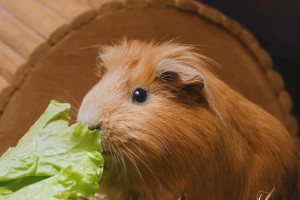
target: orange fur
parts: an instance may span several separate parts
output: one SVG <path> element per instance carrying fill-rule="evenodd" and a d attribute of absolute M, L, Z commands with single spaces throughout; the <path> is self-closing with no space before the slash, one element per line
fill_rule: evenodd
<path fill-rule="evenodd" d="M 78 116 L 78 121 L 93 125 L 102 124 L 101 128 L 103 132 L 103 144 L 106 151 L 104 176 L 101 187 L 110 199 L 134 199 L 151 200 L 178 199 L 182 194 L 186 194 L 187 199 L 197 200 L 206 199 L 256 199 L 260 191 L 270 192 L 274 188 L 272 199 L 293 199 L 297 180 L 296 163 L 297 158 L 295 143 L 290 135 L 278 120 L 233 90 L 214 75 L 209 69 L 209 60 L 198 54 L 190 47 L 171 43 L 158 44 L 126 40 L 121 43 L 113 46 L 104 47 L 100 56 L 100 65 L 106 69 L 101 79 L 84 98 Z M 133 103 L 131 98 L 134 90 L 139 87 L 143 88 L 148 91 L 148 99 L 143 103 Z"/>

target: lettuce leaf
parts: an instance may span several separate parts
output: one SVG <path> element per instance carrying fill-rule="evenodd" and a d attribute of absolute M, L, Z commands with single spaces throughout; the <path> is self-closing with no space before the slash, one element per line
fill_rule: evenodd
<path fill-rule="evenodd" d="M 103 170 L 104 161 L 102 155 L 101 138 L 101 134 L 98 130 L 90 131 L 87 125 L 77 123 L 69 126 L 70 118 L 68 115 L 70 108 L 70 104 L 62 103 L 52 100 L 47 109 L 24 136 L 20 140 L 16 146 L 8 149 L 0 158 L 0 199 L 6 200 L 27 199 L 79 199 L 76 194 L 80 193 L 86 197 L 92 199 L 95 192 L 98 190 Z"/>

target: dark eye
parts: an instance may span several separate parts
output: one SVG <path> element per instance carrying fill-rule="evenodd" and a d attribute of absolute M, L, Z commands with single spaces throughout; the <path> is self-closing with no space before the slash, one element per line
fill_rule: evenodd
<path fill-rule="evenodd" d="M 146 91 L 143 89 L 139 88 L 134 91 L 132 99 L 133 99 L 133 102 L 136 102 L 141 103 L 146 101 L 147 97 L 147 91 Z"/>

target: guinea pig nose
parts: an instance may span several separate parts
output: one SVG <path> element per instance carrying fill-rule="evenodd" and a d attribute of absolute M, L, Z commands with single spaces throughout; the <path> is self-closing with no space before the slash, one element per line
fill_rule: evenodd
<path fill-rule="evenodd" d="M 100 127 L 97 125 L 90 125 L 89 124 L 88 129 L 92 131 L 97 129 L 100 130 Z"/>
<path fill-rule="evenodd" d="M 101 121 L 96 125 L 89 125 L 88 129 L 89 127 L 89 130 L 93 130 L 92 131 L 97 129 L 100 130 L 103 124 L 103 122 Z"/>

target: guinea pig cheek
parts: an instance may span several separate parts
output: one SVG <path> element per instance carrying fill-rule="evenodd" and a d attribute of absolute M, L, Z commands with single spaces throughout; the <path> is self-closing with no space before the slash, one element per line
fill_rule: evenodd
<path fill-rule="evenodd" d="M 124 126 L 122 123 L 118 122 L 111 122 L 103 126 L 103 128 L 101 129 L 103 133 L 103 140 L 111 145 L 114 145 L 120 148 L 121 147 L 124 145 L 128 145 L 132 140 L 134 136 L 134 135 L 128 126 L 127 127 L 125 123 Z"/>
<path fill-rule="evenodd" d="M 106 123 L 104 121 L 101 131 L 103 132 L 102 141 L 104 149 L 105 167 L 105 171 L 103 179 L 103 185 L 111 185 L 111 184 L 115 187 L 119 184 L 123 185 L 126 178 L 125 176 L 128 176 L 130 173 L 130 177 L 134 177 L 135 171 L 136 166 L 132 163 L 133 155 L 136 155 L 138 153 L 132 147 L 132 145 L 136 145 L 137 142 L 134 136 L 136 131 L 130 130 L 128 123 L 131 123 L 127 121 L 120 122 L 119 120 L 112 120 Z"/>

